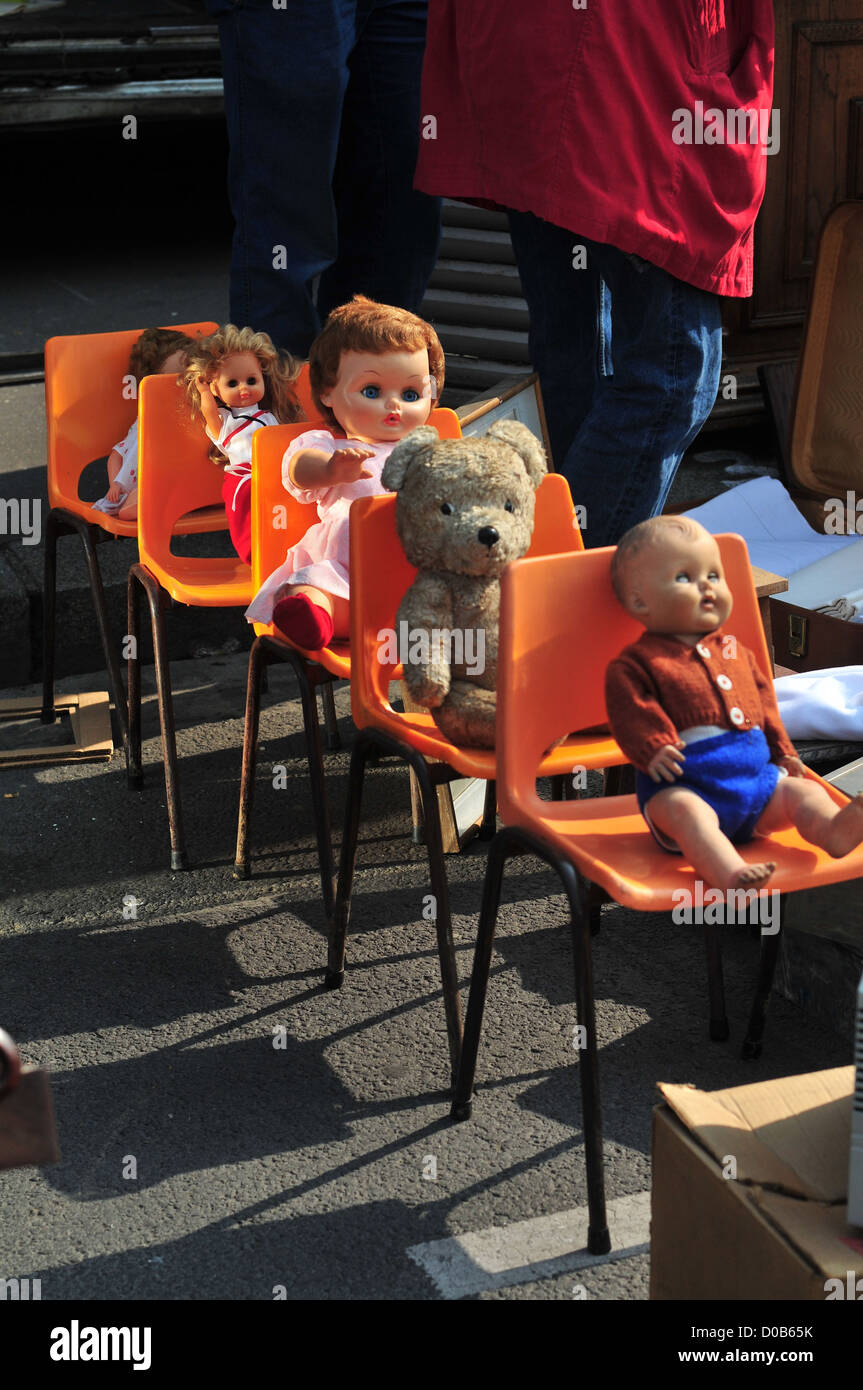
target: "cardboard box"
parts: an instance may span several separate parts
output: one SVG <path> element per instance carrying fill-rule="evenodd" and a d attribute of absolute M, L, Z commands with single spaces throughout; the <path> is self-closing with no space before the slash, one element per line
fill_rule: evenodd
<path fill-rule="evenodd" d="M 850 1066 L 708 1093 L 686 1085 L 659 1084 L 666 1103 L 655 1108 L 652 1146 L 651 1259 L 650 1298 L 667 1300 L 824 1300 L 830 1295 L 847 1298 L 849 1287 L 863 1300 L 863 1231 L 847 1227 L 846 1204 L 854 1067 Z M 841 1281 L 842 1293 L 825 1282 L 831 1278 Z"/>

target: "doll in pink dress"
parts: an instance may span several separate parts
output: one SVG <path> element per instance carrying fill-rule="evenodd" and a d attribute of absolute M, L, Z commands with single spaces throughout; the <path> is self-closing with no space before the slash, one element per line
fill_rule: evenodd
<path fill-rule="evenodd" d="M 267 334 L 228 324 L 196 343 L 190 352 L 185 376 L 187 397 L 194 415 L 201 419 L 214 446 L 210 456 L 225 468 L 225 479 L 222 492 L 232 541 L 239 556 L 248 565 L 251 557 L 250 521 L 252 437 L 263 426 L 292 423 L 303 417 L 293 387 L 301 365 L 289 355 L 278 351 Z"/>
<path fill-rule="evenodd" d="M 804 840 L 841 859 L 863 841 L 863 795 L 839 807 L 817 781 L 808 777 L 781 722 L 772 684 L 760 670 L 754 654 L 722 629 L 732 610 L 732 597 L 724 577 L 718 544 L 706 530 L 690 518 L 662 515 L 638 524 L 623 536 L 612 561 L 612 584 L 623 607 L 647 629 L 609 665 L 606 678 L 606 701 L 611 731 L 637 772 L 636 791 L 640 809 L 656 841 L 669 852 L 682 853 L 705 882 L 718 889 L 761 889 L 776 869 L 773 861 L 747 863 L 736 845 L 794 826 Z"/>
<path fill-rule="evenodd" d="M 305 650 L 316 651 L 349 632 L 349 509 L 356 497 L 382 494 L 381 471 L 390 452 L 407 433 L 426 422 L 444 384 L 444 356 L 437 334 L 429 324 L 408 311 L 358 297 L 333 311 L 310 350 L 310 381 L 313 397 L 328 426 L 307 431 L 292 442 L 282 460 L 282 479 L 285 489 L 301 503 L 316 503 L 318 520 L 288 552 L 283 564 L 266 580 L 245 614 L 250 622 L 270 623 Z"/>
<path fill-rule="evenodd" d="M 125 520 L 136 520 L 137 509 L 138 422 L 136 418 L 124 439 L 114 446 L 107 460 L 109 488 L 105 496 L 93 504 L 93 508 Z M 178 375 L 184 371 L 188 353 L 195 341 L 173 329 L 149 328 L 143 331 L 132 347 L 129 361 L 128 374 L 133 377 L 138 387 L 145 376 L 155 374 L 169 374 Z"/>

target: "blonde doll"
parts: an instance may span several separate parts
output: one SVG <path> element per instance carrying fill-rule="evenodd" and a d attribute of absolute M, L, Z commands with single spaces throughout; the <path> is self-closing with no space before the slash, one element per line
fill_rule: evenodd
<path fill-rule="evenodd" d="M 248 564 L 251 557 L 250 521 L 252 439 L 257 430 L 265 426 L 293 422 L 303 417 L 292 387 L 301 365 L 287 354 L 280 354 L 267 334 L 227 324 L 210 336 L 197 342 L 190 351 L 185 376 L 187 396 L 194 414 L 202 419 L 208 436 L 214 444 L 214 457 L 225 466 L 224 498 L 232 541 L 241 559 Z"/>
<path fill-rule="evenodd" d="M 136 419 L 123 441 L 115 445 L 107 461 L 109 488 L 105 496 L 93 504 L 94 508 L 116 516 L 122 520 L 134 520 L 137 515 L 138 424 Z M 132 347 L 129 362 L 129 375 L 134 377 L 138 387 L 145 376 L 153 374 L 179 374 L 184 371 L 188 352 L 195 341 L 175 330 L 149 327 L 143 331 Z"/>
<path fill-rule="evenodd" d="M 306 431 L 291 443 L 282 460 L 282 478 L 285 489 L 301 502 L 317 504 L 318 521 L 287 554 L 284 563 L 268 578 L 245 613 L 250 622 L 274 623 L 282 633 L 307 650 L 317 650 L 349 633 L 349 509 L 354 498 L 386 492 L 380 481 L 383 465 L 396 443 L 413 429 L 425 424 L 444 384 L 444 354 L 435 330 L 418 315 L 356 295 L 351 302 L 334 310 L 310 350 L 310 381 L 313 397 L 328 427 Z"/>

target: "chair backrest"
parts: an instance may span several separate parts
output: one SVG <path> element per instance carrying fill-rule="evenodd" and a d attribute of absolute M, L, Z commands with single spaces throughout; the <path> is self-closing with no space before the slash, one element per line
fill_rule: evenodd
<path fill-rule="evenodd" d="M 115 444 L 124 438 L 135 418 L 138 403 L 127 382 L 130 350 L 143 330 L 53 337 L 45 344 L 45 382 L 48 441 L 48 489 L 50 506 L 80 508 L 78 485 L 83 469 L 95 459 L 107 455 Z M 217 325 L 211 322 L 170 325 L 193 338 L 214 332 Z"/>
<path fill-rule="evenodd" d="M 139 421 L 138 526 L 139 552 L 141 564 L 172 571 L 171 534 L 179 518 L 196 509 L 222 505 L 223 469 L 209 459 L 211 442 L 205 432 L 203 422 L 192 417 L 183 388 L 171 376 L 149 376 L 141 384 Z"/>
<path fill-rule="evenodd" d="M 351 509 L 351 621 L 352 677 L 351 696 L 354 721 L 359 728 L 368 723 L 367 711 L 388 707 L 388 684 L 399 675 L 400 667 L 393 657 L 393 645 L 379 638 L 380 632 L 395 632 L 395 617 L 400 601 L 416 576 L 417 570 L 408 563 L 396 531 L 395 515 L 396 495 L 357 499 Z M 561 475 L 547 474 L 537 491 L 533 538 L 528 555 L 537 556 L 580 552 L 584 550 L 568 483 Z"/>
<path fill-rule="evenodd" d="M 303 412 L 306 422 L 320 419 L 320 412 L 312 397 L 309 376 L 309 362 L 304 362 L 294 385 L 294 392 Z"/>
<path fill-rule="evenodd" d="M 859 490 L 860 462 L 863 451 L 863 355 L 860 332 L 863 309 L 863 201 L 840 202 L 828 215 L 821 229 L 799 364 L 790 447 L 790 465 L 796 483 L 822 497 L 846 498 L 846 491 Z"/>
<path fill-rule="evenodd" d="M 536 775 L 543 753 L 560 737 L 607 722 L 604 689 L 607 665 L 644 630 L 619 604 L 611 587 L 610 568 L 614 546 L 576 554 L 523 559 L 509 566 L 502 579 L 498 661 L 498 701 L 497 744 L 499 763 L 498 796 L 503 820 L 515 823 L 525 810 L 549 809 L 536 795 Z M 764 674 L 773 677 L 745 542 L 737 535 L 716 536 L 734 605 L 726 630 L 753 651 Z"/>

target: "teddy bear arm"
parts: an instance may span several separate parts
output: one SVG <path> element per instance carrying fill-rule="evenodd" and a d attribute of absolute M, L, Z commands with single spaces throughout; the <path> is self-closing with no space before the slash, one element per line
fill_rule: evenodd
<path fill-rule="evenodd" d="M 437 576 L 420 574 L 403 599 L 398 611 L 400 638 L 404 642 L 402 623 L 406 625 L 406 649 L 403 653 L 404 678 L 412 699 L 428 708 L 436 708 L 448 697 L 451 681 L 449 653 L 445 645 L 435 639 L 435 635 L 452 628 L 453 604 L 449 586 Z"/>

